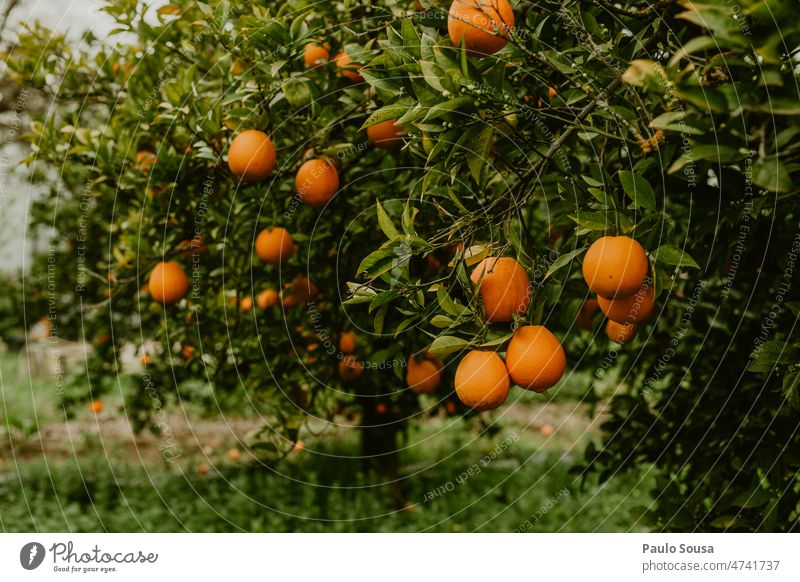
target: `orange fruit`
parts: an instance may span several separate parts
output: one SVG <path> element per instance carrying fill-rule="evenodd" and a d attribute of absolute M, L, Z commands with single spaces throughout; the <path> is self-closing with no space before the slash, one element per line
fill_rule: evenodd
<path fill-rule="evenodd" d="M 412 357 L 407 361 L 406 382 L 409 388 L 413 391 L 420 394 L 429 393 L 437 389 L 442 379 L 443 371 L 443 362 L 437 359 Z"/>
<path fill-rule="evenodd" d="M 303 440 L 298 440 L 300 441 L 295 442 L 292 448 L 292 452 L 298 453 L 303 451 L 305 449 Z"/>
<path fill-rule="evenodd" d="M 352 58 L 348 56 L 345 52 L 341 52 L 334 57 L 334 60 L 341 75 L 350 80 L 359 83 L 364 81 L 363 78 L 357 71 L 363 67 L 362 65 L 354 64 Z"/>
<path fill-rule="evenodd" d="M 454 382 L 457 395 L 464 404 L 480 411 L 490 410 L 498 407 L 504 403 L 508 395 L 510 387 L 510 379 L 504 362 L 496 352 L 475 350 L 469 352 L 461 361 L 456 371 Z"/>
<path fill-rule="evenodd" d="M 598 309 L 598 299 L 587 299 L 580 308 L 576 317 L 576 321 L 581 328 L 587 331 L 593 331 L 593 318 L 595 313 Z"/>
<path fill-rule="evenodd" d="M 298 305 L 306 304 L 310 300 L 314 299 L 319 293 L 319 291 L 315 284 L 309 278 L 302 276 L 298 276 L 285 286 L 284 290 L 281 295 L 282 304 L 285 308 L 289 308 Z"/>
<path fill-rule="evenodd" d="M 471 281 L 476 284 L 482 279 L 479 292 L 482 299 L 486 317 L 489 322 L 512 322 L 515 314 L 521 315 L 525 313 L 531 301 L 531 290 L 528 275 L 517 261 L 509 257 L 495 258 L 491 257 L 485 259 L 476 267 L 471 276 Z"/>
<path fill-rule="evenodd" d="M 543 392 L 557 383 L 564 374 L 566 367 L 566 356 L 561 343 L 545 326 L 522 326 L 516 331 L 509 344 L 506 353 L 506 363 L 509 374 L 514 383 L 525 389 L 539 392 Z"/>
<path fill-rule="evenodd" d="M 357 337 L 355 333 L 351 331 L 347 331 L 340 334 L 339 345 L 339 351 L 350 354 L 356 350 L 357 344 Z"/>
<path fill-rule="evenodd" d="M 330 56 L 329 51 L 329 47 L 327 44 L 323 45 L 318 45 L 310 42 L 309 44 L 305 45 L 303 58 L 307 67 L 314 68 L 328 61 Z"/>
<path fill-rule="evenodd" d="M 135 161 L 136 165 L 143 173 L 148 174 L 155 163 L 156 163 L 157 159 L 154 153 L 150 151 L 146 150 L 138 151 L 135 157 Z"/>
<path fill-rule="evenodd" d="M 197 466 L 197 472 L 201 475 L 205 475 L 209 473 L 210 469 L 208 465 L 204 463 Z"/>
<path fill-rule="evenodd" d="M 344 380 L 351 381 L 356 379 L 363 373 L 363 364 L 352 355 L 348 355 L 338 362 L 338 370 L 340 377 Z"/>
<path fill-rule="evenodd" d="M 188 291 L 189 287 L 189 281 L 184 271 L 178 262 L 172 261 L 158 263 L 151 273 L 148 283 L 148 289 L 151 296 L 154 300 L 163 304 L 172 304 L 182 299 Z"/>
<path fill-rule="evenodd" d="M 277 157 L 275 146 L 267 134 L 253 129 L 241 132 L 230 144 L 228 154 L 228 165 L 231 172 L 236 176 L 248 181 L 261 181 L 271 174 L 275 166 Z"/>
<path fill-rule="evenodd" d="M 183 358 L 187 360 L 191 359 L 193 355 L 195 350 L 194 350 L 193 346 L 187 344 L 182 347 L 181 354 Z"/>
<path fill-rule="evenodd" d="M 627 323 L 636 324 L 643 323 L 649 320 L 655 311 L 655 291 L 652 285 L 646 282 L 637 292 L 627 297 L 616 299 L 609 299 L 599 296 L 598 303 L 600 308 L 607 318 L 618 323 Z"/>
<path fill-rule="evenodd" d="M 227 456 L 229 460 L 235 462 L 239 461 L 240 457 L 240 453 L 238 449 L 234 448 L 233 448 L 228 451 Z"/>
<path fill-rule="evenodd" d="M 243 311 L 247 311 L 252 310 L 253 306 L 253 300 L 252 298 L 248 296 L 243 298 L 240 303 L 240 309 Z"/>
<path fill-rule="evenodd" d="M 508 0 L 454 0 L 450 8 L 448 16 L 448 30 L 451 42 L 455 46 L 460 46 L 462 38 L 467 51 L 471 54 L 479 56 L 491 55 L 502 49 L 508 43 L 508 33 L 514 26 L 515 21 L 513 10 Z"/>
<path fill-rule="evenodd" d="M 554 430 L 554 429 L 553 425 L 545 424 L 540 428 L 540 432 L 543 436 L 547 437 L 553 434 Z"/>
<path fill-rule="evenodd" d="M 326 160 L 317 158 L 306 161 L 299 169 L 296 176 L 296 189 L 303 202 L 313 207 L 321 207 L 334 197 L 339 188 L 339 179 L 337 169 Z"/>
<path fill-rule="evenodd" d="M 388 408 L 386 404 L 382 402 L 379 402 L 375 407 L 377 414 L 381 415 L 386 414 Z"/>
<path fill-rule="evenodd" d="M 90 402 L 90 409 L 93 413 L 97 414 L 102 412 L 104 408 L 104 405 L 102 401 L 97 400 Z"/>
<path fill-rule="evenodd" d="M 297 252 L 297 247 L 288 231 L 282 227 L 266 228 L 260 232 L 256 240 L 255 249 L 257 256 L 263 261 L 269 264 L 275 265 L 283 263 L 293 256 Z"/>
<path fill-rule="evenodd" d="M 641 288 L 647 276 L 649 265 L 647 256 L 642 246 L 632 238 L 624 236 L 607 236 L 599 239 L 592 244 L 585 255 L 582 268 L 584 278 L 590 289 L 598 295 L 609 299 L 626 297 L 633 294 Z"/>
<path fill-rule="evenodd" d="M 551 101 L 558 95 L 557 91 L 554 87 L 550 86 L 547 91 L 547 97 L 549 102 L 553 102 Z"/>
<path fill-rule="evenodd" d="M 609 339 L 620 344 L 626 344 L 632 341 L 636 334 L 638 329 L 635 325 L 628 323 L 619 323 L 612 320 L 608 320 L 606 326 L 606 333 Z"/>
<path fill-rule="evenodd" d="M 150 365 L 152 363 L 152 359 L 149 354 L 145 353 L 144 353 L 140 356 L 139 360 L 141 365 L 146 366 Z"/>
<path fill-rule="evenodd" d="M 256 302 L 259 308 L 263 310 L 278 304 L 279 300 L 279 296 L 277 292 L 271 289 L 263 290 L 257 297 Z"/>
<path fill-rule="evenodd" d="M 405 131 L 405 127 L 395 124 L 397 120 L 388 120 L 366 128 L 368 138 L 377 148 L 389 150 L 394 149 L 402 145 L 403 141 L 401 136 Z"/>

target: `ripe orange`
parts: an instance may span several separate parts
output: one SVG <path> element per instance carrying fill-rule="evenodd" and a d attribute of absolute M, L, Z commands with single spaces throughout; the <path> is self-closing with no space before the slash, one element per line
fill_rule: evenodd
<path fill-rule="evenodd" d="M 338 370 L 340 377 L 344 380 L 351 381 L 356 379 L 363 373 L 363 364 L 352 355 L 348 355 L 338 362 Z"/>
<path fill-rule="evenodd" d="M 182 347 L 181 354 L 183 358 L 187 360 L 191 359 L 193 355 L 195 350 L 194 350 L 193 346 L 187 344 Z"/>
<path fill-rule="evenodd" d="M 627 344 L 633 340 L 638 330 L 637 326 L 629 323 L 618 323 L 612 320 L 608 320 L 606 326 L 606 333 L 609 339 L 621 344 Z"/>
<path fill-rule="evenodd" d="M 553 426 L 548 424 L 544 424 L 540 429 L 540 432 L 543 436 L 548 437 L 553 434 L 554 430 Z"/>
<path fill-rule="evenodd" d="M 136 153 L 135 160 L 136 166 L 145 174 L 149 174 L 152 167 L 157 161 L 157 159 L 154 153 L 147 150 L 143 150 Z"/>
<path fill-rule="evenodd" d="M 248 296 L 243 298 L 240 303 L 240 309 L 243 311 L 248 311 L 252 310 L 253 306 L 253 298 Z"/>
<path fill-rule="evenodd" d="M 388 120 L 366 128 L 368 138 L 377 148 L 389 150 L 394 149 L 402 145 L 403 141 L 401 136 L 405 131 L 405 127 L 395 124 L 397 120 Z"/>
<path fill-rule="evenodd" d="M 382 415 L 386 414 L 388 408 L 386 404 L 382 402 L 379 402 L 375 407 L 377 414 Z"/>
<path fill-rule="evenodd" d="M 599 239 L 592 244 L 586 253 L 583 263 L 583 276 L 590 289 L 600 296 L 610 299 L 626 297 L 636 292 L 643 284 L 648 272 L 649 264 L 647 256 L 642 246 L 632 238 L 624 236 L 607 236 Z"/>
<path fill-rule="evenodd" d="M 146 366 L 150 365 L 152 363 L 152 359 L 149 354 L 145 353 L 144 353 L 140 356 L 139 360 L 141 365 Z"/>
<path fill-rule="evenodd" d="M 487 320 L 491 322 L 511 322 L 515 314 L 521 315 L 525 313 L 531 301 L 531 290 L 528 275 L 517 261 L 509 257 L 495 258 L 491 257 L 485 259 L 476 267 L 471 276 L 471 281 L 477 285 L 483 276 L 479 292 L 483 302 Z"/>
<path fill-rule="evenodd" d="M 240 457 L 240 453 L 238 449 L 234 448 L 228 451 L 227 455 L 229 460 L 235 462 L 239 461 Z"/>
<path fill-rule="evenodd" d="M 258 257 L 263 261 L 269 264 L 276 265 L 285 262 L 296 253 L 297 247 L 288 231 L 281 227 L 263 229 L 257 237 L 255 245 L 255 250 Z"/>
<path fill-rule="evenodd" d="M 319 294 L 319 290 L 311 280 L 303 276 L 298 276 L 285 286 L 284 290 L 281 295 L 282 304 L 285 308 L 289 308 L 298 305 L 306 304 L 309 300 L 313 299 Z"/>
<path fill-rule="evenodd" d="M 313 43 L 309 43 L 304 48 L 304 53 L 303 58 L 307 67 L 314 68 L 328 61 L 330 56 L 329 51 L 329 47 L 327 44 L 323 45 L 318 45 Z"/>
<path fill-rule="evenodd" d="M 610 300 L 603 297 L 598 297 L 599 306 L 602 311 L 609 319 L 619 323 L 627 323 L 636 324 L 643 323 L 649 320 L 655 311 L 655 291 L 652 285 L 645 283 L 636 293 L 624 298 Z"/>
<path fill-rule="evenodd" d="M 104 405 L 102 401 L 97 400 L 90 402 L 90 409 L 93 413 L 98 414 L 102 412 L 104 408 Z"/>
<path fill-rule="evenodd" d="M 406 383 L 411 390 L 419 394 L 424 394 L 432 392 L 437 389 L 442 379 L 443 371 L 443 362 L 437 359 L 412 357 L 407 361 Z"/>
<path fill-rule="evenodd" d="M 184 271 L 178 262 L 172 261 L 158 263 L 151 273 L 148 284 L 149 293 L 154 300 L 163 304 L 172 304 L 182 299 L 186 294 L 189 288 L 189 281 Z"/>
<path fill-rule="evenodd" d="M 339 179 L 337 169 L 326 160 L 317 158 L 306 161 L 299 169 L 296 176 L 296 189 L 303 202 L 313 207 L 321 207 L 334 197 L 339 188 Z"/>
<path fill-rule="evenodd" d="M 261 181 L 271 174 L 275 166 L 277 157 L 275 146 L 267 134 L 257 130 L 244 130 L 230 144 L 228 154 L 228 165 L 231 172 L 238 177 L 251 181 Z"/>
<path fill-rule="evenodd" d="M 547 97 L 549 102 L 553 102 L 552 101 L 558 94 L 556 88 L 549 86 L 547 92 Z"/>
<path fill-rule="evenodd" d="M 448 16 L 448 30 L 451 42 L 455 46 L 459 46 L 463 39 L 465 47 L 470 54 L 481 56 L 490 55 L 499 51 L 507 44 L 509 31 L 514 27 L 515 20 L 513 10 L 508 0 L 454 0 L 450 8 Z"/>
<path fill-rule="evenodd" d="M 263 290 L 257 297 L 256 302 L 259 308 L 263 310 L 278 304 L 279 300 L 279 296 L 277 292 L 271 289 Z"/>
<path fill-rule="evenodd" d="M 464 404 L 480 411 L 490 410 L 498 407 L 504 403 L 508 395 L 510 387 L 510 379 L 504 362 L 496 352 L 475 350 L 469 352 L 461 361 L 456 371 L 454 382 L 457 395 Z"/>
<path fill-rule="evenodd" d="M 593 321 L 594 315 L 598 309 L 598 299 L 587 299 L 582 305 L 576 317 L 576 321 L 581 328 L 587 331 L 593 331 Z"/>
<path fill-rule="evenodd" d="M 356 350 L 357 344 L 357 337 L 355 333 L 351 331 L 341 333 L 339 341 L 339 351 L 350 354 Z"/>
<path fill-rule="evenodd" d="M 208 465 L 204 463 L 197 466 L 197 472 L 201 475 L 206 475 L 209 473 L 210 469 Z"/>
<path fill-rule="evenodd" d="M 520 387 L 538 392 L 543 392 L 557 383 L 563 375 L 566 368 L 566 356 L 560 341 L 548 330 L 542 326 L 523 326 L 516 331 L 508 346 L 506 354 L 506 365 L 512 380 Z"/>
<path fill-rule="evenodd" d="M 354 82 L 364 82 L 363 78 L 357 71 L 363 67 L 362 65 L 354 64 L 352 58 L 342 51 L 333 58 L 341 75 Z"/>

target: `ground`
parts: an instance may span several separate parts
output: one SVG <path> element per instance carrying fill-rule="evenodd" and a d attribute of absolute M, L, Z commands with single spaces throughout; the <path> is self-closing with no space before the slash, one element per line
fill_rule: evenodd
<path fill-rule="evenodd" d="M 352 454 L 357 450 L 354 430 L 327 430 L 304 438 L 304 447 L 273 467 L 262 467 L 247 449 L 248 435 L 259 426 L 257 420 L 237 417 L 203 418 L 189 407 L 170 410 L 166 421 L 173 435 L 134 434 L 112 399 L 98 416 L 86 410 L 69 421 L 51 404 L 52 381 L 20 378 L 15 359 L 7 355 L 1 357 L 3 375 L 0 444 L 0 526 L 5 531 L 460 531 L 615 531 L 646 530 L 645 525 L 636 521 L 637 508 L 648 503 L 649 471 L 636 475 L 617 475 L 600 487 L 592 476 L 584 483 L 577 470 L 588 440 L 596 439 L 603 408 L 593 420 L 571 386 L 548 402 L 540 398 L 504 409 L 489 432 L 455 417 L 433 416 L 412 432 L 403 447 L 400 478 L 394 482 L 364 471 Z M 175 460 L 166 462 L 161 453 L 168 444 Z M 231 448 L 240 451 L 238 460 L 228 458 Z"/>

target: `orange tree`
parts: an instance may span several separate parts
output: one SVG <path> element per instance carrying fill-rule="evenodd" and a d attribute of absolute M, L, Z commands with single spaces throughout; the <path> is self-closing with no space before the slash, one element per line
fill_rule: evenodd
<path fill-rule="evenodd" d="M 159 345 L 145 360 L 162 396 L 204 400 L 210 410 L 250 403 L 266 420 L 253 445 L 269 460 L 288 451 L 309 417 L 338 422 L 350 410 L 364 429 L 364 454 L 392 460 L 397 434 L 422 405 L 490 409 L 525 397 L 524 389 L 543 393 L 564 375 L 585 371 L 587 401 L 605 396 L 602 379 L 615 376 L 602 445 L 588 448 L 583 475 L 596 470 L 602 478 L 646 464 L 658 473 L 652 505 L 639 516 L 667 529 L 791 529 L 799 517 L 797 389 L 792 278 L 797 240 L 797 74 L 794 58 L 800 35 L 789 1 L 693 2 L 420 2 L 290 3 L 270 9 L 243 2 L 173 2 L 143 20 L 141 7 L 131 0 L 110 7 L 128 44 L 76 53 L 59 40 L 33 28 L 8 59 L 19 80 L 44 90 L 57 87 L 58 115 L 34 125 L 35 156 L 61 168 L 61 187 L 39 205 L 36 217 L 56 231 L 52 260 L 65 296 L 77 288 L 82 301 L 59 308 L 100 344 L 90 375 L 92 390 L 109 390 L 122 338 Z M 161 261 L 176 261 L 188 278 L 160 279 L 157 303 L 143 286 Z M 144 425 L 154 407 L 141 389 L 125 400 Z M 355 355 L 339 349 L 339 335 L 356 330 Z M 403 388 L 404 363 L 412 355 L 408 381 L 425 398 Z M 231 142 L 249 129 L 267 134 L 248 134 L 240 149 Z M 66 398 L 87 398 L 77 387 Z"/>

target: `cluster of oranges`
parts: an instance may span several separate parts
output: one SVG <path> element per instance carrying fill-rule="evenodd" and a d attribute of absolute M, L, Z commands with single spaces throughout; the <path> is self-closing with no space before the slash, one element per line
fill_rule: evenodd
<path fill-rule="evenodd" d="M 605 236 L 594 242 L 587 251 L 583 264 L 583 278 L 598 298 L 586 301 L 577 315 L 577 323 L 591 331 L 593 314 L 599 308 L 607 318 L 606 332 L 610 340 L 623 344 L 630 342 L 636 335 L 638 325 L 649 320 L 655 311 L 656 293 L 648 278 L 649 262 L 644 248 L 634 239 L 624 236 Z M 462 359 L 455 373 L 455 391 L 463 403 L 477 410 L 489 410 L 499 407 L 507 398 L 512 381 L 524 389 L 543 392 L 557 383 L 566 371 L 566 355 L 557 337 L 542 325 L 525 325 L 516 330 L 507 346 L 505 362 L 496 351 L 471 350 Z M 478 287 L 487 323 L 510 322 L 527 311 L 531 301 L 531 289 L 527 273 L 517 261 L 510 257 L 492 258 L 483 259 L 472 273 L 471 279 Z"/>
<path fill-rule="evenodd" d="M 648 278 L 649 262 L 644 248 L 634 239 L 624 236 L 607 236 L 599 239 L 592 244 L 585 255 L 583 263 L 583 276 L 590 289 L 597 294 L 597 298 L 586 300 L 578 314 L 577 321 L 580 326 L 591 331 L 593 316 L 598 307 L 607 318 L 606 333 L 610 340 L 623 344 L 628 343 L 634 339 L 639 325 L 648 321 L 655 311 L 656 293 Z"/>

